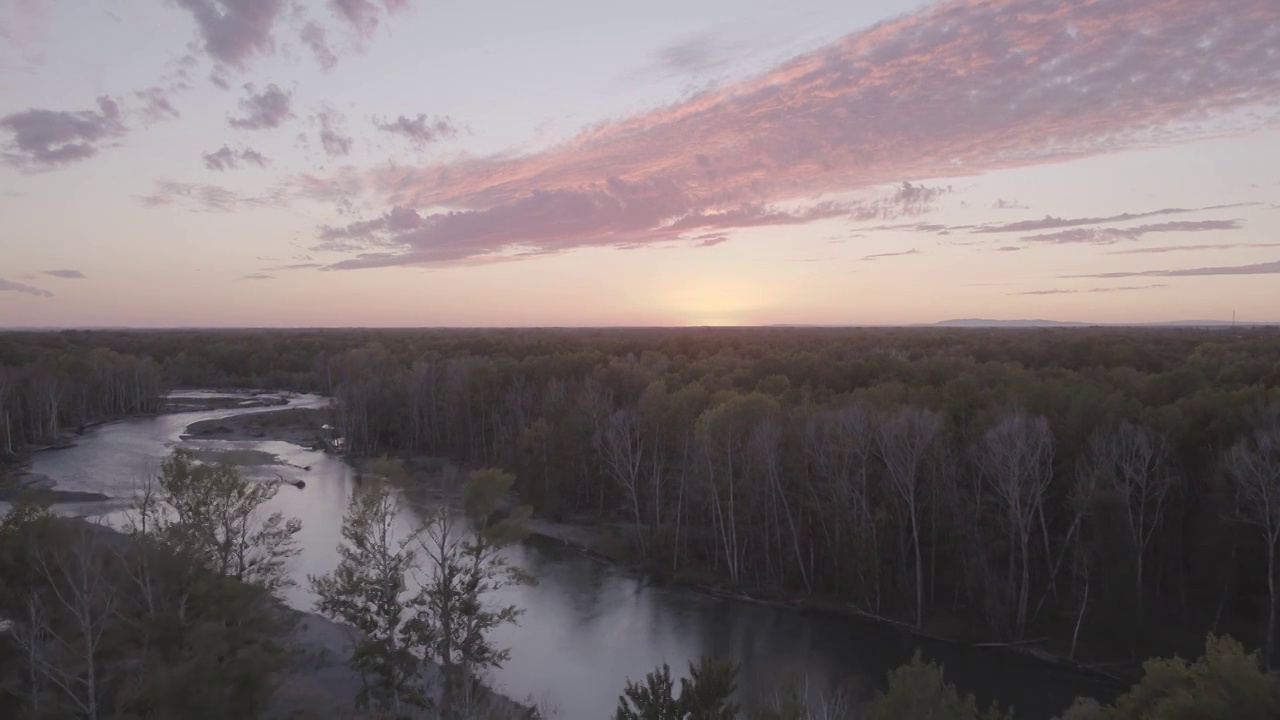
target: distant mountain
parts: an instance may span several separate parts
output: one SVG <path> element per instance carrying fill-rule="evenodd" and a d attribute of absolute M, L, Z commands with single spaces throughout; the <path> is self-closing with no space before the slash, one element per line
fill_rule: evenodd
<path fill-rule="evenodd" d="M 1140 323 L 1086 323 L 1082 322 L 1028 319 L 1001 320 L 968 318 L 970 319 L 954 319 L 933 323 L 934 327 L 1001 328 L 1099 327 L 1227 327 L 1237 324 L 1242 327 L 1255 326 L 1272 326 L 1278 323 L 1233 323 L 1229 321 L 1213 320 L 1187 320 Z"/>
<path fill-rule="evenodd" d="M 1080 327 L 1089 325 L 1079 322 L 1032 319 L 999 320 L 991 319 L 964 318 L 966 319 L 954 319 L 937 322 L 933 326 L 942 327 L 1016 327 L 1020 328 L 1029 327 Z"/>

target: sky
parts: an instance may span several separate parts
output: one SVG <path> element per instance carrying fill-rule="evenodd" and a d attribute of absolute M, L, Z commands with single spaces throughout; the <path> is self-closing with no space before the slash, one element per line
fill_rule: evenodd
<path fill-rule="evenodd" d="M 646 3 L 340 0 L 0 0 L 0 327 L 543 326 L 836 324 L 914 324 L 958 318 L 1043 319 L 1112 323 L 1200 320 L 1280 321 L 1280 2 L 1273 0 L 968 0 L 860 3 L 812 0 L 650 0 Z"/>

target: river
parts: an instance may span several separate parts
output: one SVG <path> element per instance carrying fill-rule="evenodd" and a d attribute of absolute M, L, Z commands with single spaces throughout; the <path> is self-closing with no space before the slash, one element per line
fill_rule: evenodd
<path fill-rule="evenodd" d="M 627 678 L 636 679 L 666 661 L 676 676 L 682 674 L 688 662 L 708 653 L 741 663 L 740 690 L 748 698 L 774 689 L 783 678 L 798 678 L 815 696 L 839 685 L 862 694 L 882 684 L 887 671 L 907 660 L 916 649 L 944 663 L 948 678 L 985 704 L 995 697 L 1017 708 L 1019 719 L 1046 720 L 1061 712 L 1077 694 L 1109 699 L 1116 693 L 1111 684 L 1017 655 L 919 640 L 892 629 L 836 615 L 805 612 L 716 597 L 651 582 L 638 574 L 545 540 L 513 548 L 512 559 L 539 578 L 537 586 L 503 589 L 500 600 L 526 609 L 519 625 L 498 631 L 497 643 L 511 649 L 511 659 L 489 678 L 495 689 L 518 700 L 532 700 L 549 716 L 570 720 L 601 720 L 611 716 Z M 121 501 L 67 508 L 77 512 L 118 516 L 126 500 L 174 446 L 266 451 L 292 465 L 251 470 L 306 481 L 305 489 L 283 486 L 273 502 L 275 508 L 302 520 L 301 553 L 293 568 L 299 584 L 285 592 L 288 603 L 309 611 L 313 600 L 304 577 L 327 572 L 335 565 L 342 516 L 355 481 L 350 466 L 333 456 L 277 441 L 180 441 L 180 436 L 191 422 L 257 411 L 253 408 L 190 412 L 115 422 L 89 430 L 72 448 L 36 454 L 31 470 L 56 480 L 60 489 L 101 492 Z M 290 407 L 324 407 L 325 397 L 291 396 Z"/>

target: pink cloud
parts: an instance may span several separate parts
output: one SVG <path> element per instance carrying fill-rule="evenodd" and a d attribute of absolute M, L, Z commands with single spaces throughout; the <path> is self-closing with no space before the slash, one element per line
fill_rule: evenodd
<path fill-rule="evenodd" d="M 1169 0 L 1063 3 L 1056 0 L 953 0 L 858 32 L 751 79 L 710 90 L 671 106 L 600 123 L 558 147 L 534 153 L 469 158 L 417 167 L 389 166 L 327 178 L 303 178 L 300 187 L 320 198 L 355 190 L 379 202 L 415 208 L 445 207 L 411 232 L 381 237 L 342 267 L 442 261 L 594 245 L 613 246 L 669 240 L 683 233 L 834 217 L 838 205 L 822 196 L 912 179 L 953 177 L 1184 141 L 1217 133 L 1212 114 L 1280 100 L 1280 69 L 1273 52 L 1280 43 L 1280 4 L 1270 0 Z"/>
<path fill-rule="evenodd" d="M 125 134 L 127 128 L 122 124 L 118 104 L 107 96 L 97 98 L 98 111 L 55 111 L 44 109 L 33 109 L 0 117 L 0 129 L 12 132 L 12 140 L 0 154 L 4 161 L 28 171 L 47 170 L 87 159 L 97 154 L 100 146 Z"/>
<path fill-rule="evenodd" d="M 244 85 L 247 96 L 239 102 L 243 116 L 230 118 L 228 122 L 233 128 L 252 130 L 274 128 L 282 124 L 285 119 L 292 117 L 291 106 L 291 93 L 283 90 L 274 84 L 270 84 L 260 93 L 255 93 L 253 84 Z"/>
<path fill-rule="evenodd" d="M 275 48 L 271 29 L 284 8 L 284 0 L 175 0 L 178 6 L 190 12 L 195 20 L 207 55 L 228 66 L 244 70 L 249 59 L 256 55 L 273 53 Z"/>

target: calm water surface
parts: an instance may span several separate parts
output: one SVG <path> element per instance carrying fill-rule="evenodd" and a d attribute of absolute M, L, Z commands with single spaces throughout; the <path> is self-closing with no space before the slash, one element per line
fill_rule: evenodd
<path fill-rule="evenodd" d="M 509 696 L 535 701 L 551 716 L 572 720 L 603 720 L 611 715 L 627 678 L 637 679 L 664 661 L 677 673 L 706 652 L 741 663 L 740 689 L 747 697 L 767 693 L 788 677 L 805 681 L 813 694 L 838 686 L 864 694 L 881 684 L 887 670 L 907 660 L 918 647 L 929 657 L 944 661 L 949 679 L 985 703 L 996 697 L 1017 707 L 1020 718 L 1048 720 L 1081 694 L 1110 699 L 1114 688 L 1028 659 L 919 641 L 888 629 L 835 616 L 762 606 L 655 584 L 634 573 L 595 560 L 551 542 L 535 542 L 511 550 L 514 561 L 540 578 L 537 586 L 505 589 L 500 600 L 526 609 L 519 626 L 501 629 L 496 640 L 511 650 L 511 660 L 491 675 L 492 685 Z M 251 469 L 252 473 L 305 479 L 306 489 L 282 487 L 273 503 L 276 508 L 303 521 L 299 542 L 304 551 L 293 566 L 298 585 L 286 592 L 289 603 L 309 611 L 313 600 L 304 577 L 330 571 L 336 563 L 342 516 L 355 481 L 351 467 L 331 456 L 279 441 L 181 441 L 179 437 L 191 422 L 262 410 L 261 408 L 193 412 L 112 423 L 87 432 L 74 448 L 37 454 L 31 469 L 55 479 L 61 489 L 102 492 L 119 500 L 104 507 L 115 516 L 139 484 L 174 446 L 263 450 L 311 471 L 286 466 Z M 306 395 L 291 397 L 291 407 L 324 407 L 326 398 Z M 104 512 L 102 504 L 73 508 L 81 512 Z"/>

